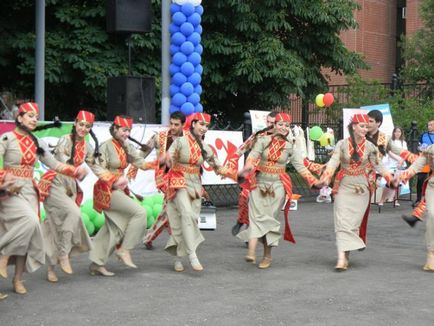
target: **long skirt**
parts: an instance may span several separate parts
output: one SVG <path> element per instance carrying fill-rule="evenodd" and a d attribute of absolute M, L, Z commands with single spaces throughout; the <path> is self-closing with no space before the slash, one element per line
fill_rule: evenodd
<path fill-rule="evenodd" d="M 93 247 L 89 253 L 90 260 L 99 265 L 105 265 L 111 255 L 118 244 L 124 249 L 131 250 L 141 243 L 146 229 L 146 210 L 128 196 L 122 190 L 116 190 L 112 192 L 110 208 L 104 211 L 105 219 L 105 223 L 93 240 Z"/>
<path fill-rule="evenodd" d="M 278 246 L 281 235 L 279 217 L 285 198 L 286 193 L 282 183 L 278 175 L 262 174 L 258 180 L 257 187 L 251 191 L 248 201 L 249 219 L 250 224 L 248 228 L 238 234 L 239 238 L 245 241 L 255 238 L 262 242 L 265 238 L 267 245 L 272 246 Z"/>
<path fill-rule="evenodd" d="M 30 179 L 25 181 L 25 183 L 19 194 L 8 197 L 0 202 L 0 255 L 5 256 L 11 256 L 9 263 L 14 263 L 14 256 L 26 256 L 26 263 L 25 267 L 27 272 L 34 272 L 45 263 L 45 256 L 44 245 L 41 228 L 39 223 L 38 208 L 39 204 L 37 194 Z"/>
<path fill-rule="evenodd" d="M 67 255 L 72 256 L 81 253 L 89 251 L 92 246 L 90 238 L 82 221 L 80 209 L 75 202 L 76 195 L 68 196 L 64 187 L 58 184 L 55 179 L 51 187 L 49 194 L 44 202 L 44 207 L 46 211 L 46 219 L 42 225 L 45 247 L 49 265 L 56 265 L 58 262 L 58 257 Z"/>
<path fill-rule="evenodd" d="M 425 194 L 426 204 L 426 230 L 425 237 L 427 249 L 429 251 L 434 251 L 434 176 L 430 176 L 432 177 L 429 179 Z"/>
<path fill-rule="evenodd" d="M 200 243 L 204 242 L 204 238 L 201 233 L 198 224 L 201 206 L 201 198 L 192 200 L 186 189 L 179 189 L 173 199 L 167 203 L 167 213 L 172 233 L 164 249 L 172 255 L 180 256 L 180 257 L 195 253 Z"/>
<path fill-rule="evenodd" d="M 337 195 L 335 196 L 334 209 L 334 220 L 337 250 L 340 251 L 350 251 L 364 248 L 367 246 L 359 235 L 360 227 L 364 216 L 369 204 L 370 198 L 370 194 L 367 182 L 366 177 L 362 176 L 345 176 L 340 183 Z"/>

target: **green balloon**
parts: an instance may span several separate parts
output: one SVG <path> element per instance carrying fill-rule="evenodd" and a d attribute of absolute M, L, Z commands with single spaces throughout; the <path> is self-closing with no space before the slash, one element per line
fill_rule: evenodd
<path fill-rule="evenodd" d="M 46 217 L 46 213 L 44 208 L 41 208 L 40 211 L 40 222 L 43 223 L 45 221 Z"/>
<path fill-rule="evenodd" d="M 143 201 L 142 202 L 142 207 L 148 206 L 152 207 L 153 205 L 153 201 L 152 197 L 148 196 L 149 197 L 144 197 Z"/>
<path fill-rule="evenodd" d="M 86 223 L 85 222 L 85 226 L 87 231 L 89 235 L 93 235 L 93 234 L 95 231 L 95 226 L 91 223 L 93 222 L 88 221 L 90 222 Z"/>
<path fill-rule="evenodd" d="M 146 217 L 148 218 L 149 216 L 153 216 L 153 210 L 151 206 L 149 205 L 144 205 L 142 206 L 146 211 Z"/>
<path fill-rule="evenodd" d="M 318 126 L 315 126 L 310 129 L 309 134 L 310 139 L 315 141 L 320 139 L 323 133 L 322 129 Z"/>
<path fill-rule="evenodd" d="M 164 195 L 160 194 L 156 194 L 155 196 L 154 194 L 154 205 L 156 204 L 160 204 L 162 205 L 164 201 Z"/>
<path fill-rule="evenodd" d="M 92 199 L 88 199 L 80 208 L 82 213 L 84 213 L 88 215 L 90 220 L 93 221 L 97 213 L 94 209 L 93 206 L 93 201 Z"/>
<path fill-rule="evenodd" d="M 147 229 L 150 229 L 154 223 L 155 221 L 154 217 L 151 215 L 147 215 Z"/>
<path fill-rule="evenodd" d="M 156 219 L 159 215 L 162 210 L 162 204 L 154 204 L 152 210 L 153 208 L 153 217 Z"/>
<path fill-rule="evenodd" d="M 103 213 L 97 213 L 93 221 L 93 223 L 95 227 L 96 230 L 98 230 L 104 225 L 105 221 L 105 217 Z"/>
<path fill-rule="evenodd" d="M 86 225 L 90 223 L 91 223 L 90 219 L 88 214 L 84 213 L 82 213 L 81 216 L 83 223 Z"/>

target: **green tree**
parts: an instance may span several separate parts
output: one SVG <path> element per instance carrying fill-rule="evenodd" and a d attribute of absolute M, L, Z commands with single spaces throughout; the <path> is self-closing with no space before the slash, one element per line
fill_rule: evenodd
<path fill-rule="evenodd" d="M 420 13 L 424 26 L 413 35 L 404 38 L 403 49 L 403 56 L 406 61 L 406 63 L 402 71 L 402 75 L 405 80 L 411 82 L 417 82 L 421 81 L 430 83 L 434 83 L 434 0 L 425 0 L 421 2 Z"/>
<path fill-rule="evenodd" d="M 202 81 L 204 92 L 201 99 L 206 111 L 223 112 L 232 119 L 240 119 L 244 111 L 251 109 L 270 109 L 276 106 L 286 106 L 288 94 L 295 93 L 309 97 L 326 87 L 327 81 L 320 69 L 326 68 L 333 72 L 350 74 L 365 66 L 359 55 L 346 49 L 339 37 L 339 32 L 357 26 L 352 14 L 357 8 L 356 2 L 347 0 L 323 1 L 283 0 L 221 0 L 203 2 L 204 9 L 202 42 L 204 47 L 203 61 L 204 71 Z M 109 35 L 105 32 L 105 0 L 88 1 L 82 0 L 63 1 L 57 0 L 46 0 L 46 106 L 47 118 L 59 113 L 62 118 L 72 118 L 79 107 L 89 107 L 97 111 L 99 119 L 104 118 L 106 97 L 106 78 L 112 76 L 125 75 L 127 71 L 127 49 L 125 37 Z M 0 68 L 2 72 L 0 88 L 13 90 L 23 97 L 32 97 L 33 91 L 34 57 L 34 6 L 32 0 L 0 2 L 1 19 Z M 149 75 L 156 78 L 158 99 L 160 94 L 161 28 L 160 20 L 161 0 L 153 0 L 154 18 L 151 33 L 143 35 L 133 34 L 133 70 L 136 75 Z"/>

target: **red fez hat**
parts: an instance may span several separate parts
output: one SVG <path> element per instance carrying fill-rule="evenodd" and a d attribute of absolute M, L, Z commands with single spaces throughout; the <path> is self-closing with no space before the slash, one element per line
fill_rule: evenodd
<path fill-rule="evenodd" d="M 76 120 L 79 121 L 83 121 L 87 122 L 91 124 L 95 121 L 95 117 L 93 113 L 89 112 L 90 111 L 81 110 L 77 115 Z"/>
<path fill-rule="evenodd" d="M 291 120 L 291 115 L 287 113 L 278 113 L 275 118 L 275 122 L 281 121 L 285 121 L 291 123 L 292 119 Z"/>
<path fill-rule="evenodd" d="M 132 118 L 126 117 L 116 116 L 114 120 L 114 124 L 120 127 L 125 127 L 130 129 L 132 128 L 133 120 Z"/>
<path fill-rule="evenodd" d="M 211 122 L 211 116 L 209 114 L 205 113 L 200 113 L 198 112 L 194 114 L 192 120 L 204 121 L 205 122 L 208 124 Z"/>
<path fill-rule="evenodd" d="M 354 123 L 367 123 L 369 122 L 369 118 L 367 114 L 354 114 L 352 117 L 351 122 Z"/>
<path fill-rule="evenodd" d="M 39 114 L 39 111 L 38 104 L 33 102 L 28 102 L 21 104 L 19 107 L 18 113 L 23 113 L 32 112 L 38 114 Z"/>

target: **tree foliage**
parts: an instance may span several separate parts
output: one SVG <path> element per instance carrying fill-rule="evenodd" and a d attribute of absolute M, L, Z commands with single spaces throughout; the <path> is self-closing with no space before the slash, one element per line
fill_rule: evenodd
<path fill-rule="evenodd" d="M 402 72 L 402 76 L 408 81 L 416 82 L 420 81 L 434 83 L 434 0 L 425 0 L 421 2 L 420 13 L 424 26 L 413 35 L 404 38 L 403 56 L 406 61 L 406 63 Z"/>
<path fill-rule="evenodd" d="M 288 94 L 295 93 L 308 96 L 326 88 L 327 79 L 321 72 L 321 68 L 329 68 L 332 72 L 350 74 L 365 66 L 359 55 L 346 49 L 339 37 L 340 32 L 356 26 L 352 11 L 358 9 L 355 1 L 344 0 L 324 1 L 282 0 L 221 0 L 203 2 L 204 9 L 202 42 L 204 47 L 202 61 L 204 68 L 202 83 L 204 91 L 201 99 L 206 111 L 224 111 L 228 117 L 239 119 L 244 111 L 251 109 L 270 109 L 276 106 L 286 106 Z M 70 1 L 46 0 L 46 106 L 47 118 L 57 114 L 64 118 L 72 118 L 79 107 L 88 107 L 97 111 L 99 120 L 105 117 L 106 94 L 106 81 L 109 76 L 127 75 L 128 56 L 125 36 L 107 34 L 105 28 L 105 0 L 74 0 Z M 2 41 L 0 45 L 0 68 L 2 72 L 0 88 L 12 90 L 22 97 L 33 98 L 34 70 L 34 2 L 29 0 L 0 2 L 0 10 L 3 14 L 0 26 Z M 133 34 L 133 71 L 135 75 L 149 75 L 156 78 L 158 100 L 160 92 L 161 48 L 161 0 L 153 0 L 154 19 L 151 33 L 142 35 Z"/>

